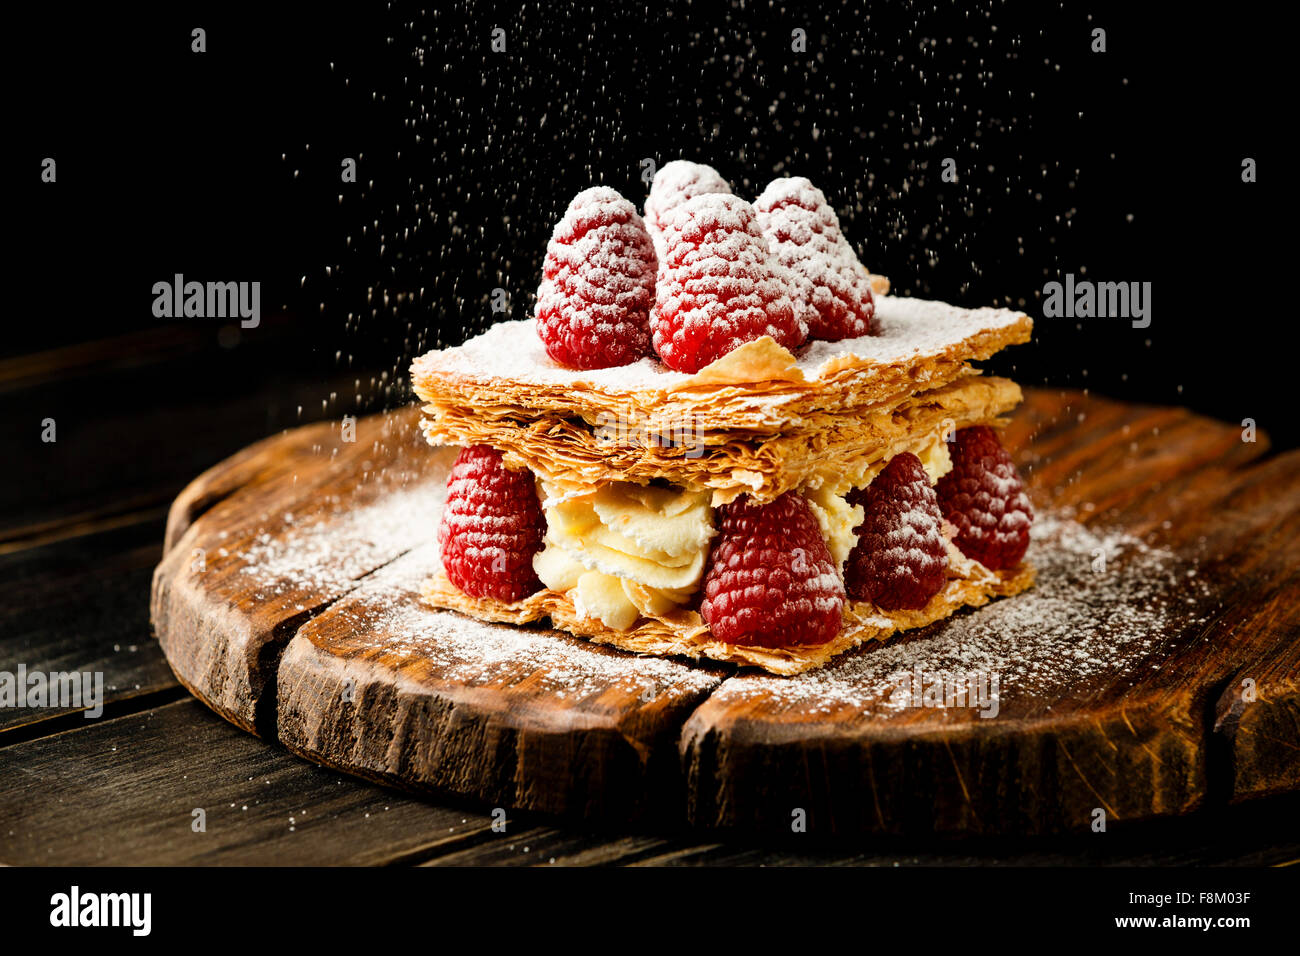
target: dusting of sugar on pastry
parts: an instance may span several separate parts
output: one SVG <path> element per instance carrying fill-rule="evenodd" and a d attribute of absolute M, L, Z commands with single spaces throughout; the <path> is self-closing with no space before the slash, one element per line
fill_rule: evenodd
<path fill-rule="evenodd" d="M 1013 310 L 986 307 L 970 309 L 953 306 L 943 302 L 906 297 L 884 296 L 876 300 L 876 318 L 880 328 L 879 334 L 834 342 L 815 342 L 800 356 L 798 364 L 812 380 L 827 372 L 826 366 L 842 356 L 851 355 L 880 364 L 896 363 L 920 355 L 951 348 L 967 337 L 985 329 L 997 329 L 1016 324 L 1024 318 L 1024 314 Z"/>
<path fill-rule="evenodd" d="M 653 358 L 645 358 L 625 366 L 587 371 L 568 369 L 549 359 L 535 332 L 533 320 L 502 322 L 458 347 L 430 352 L 416 361 L 415 368 L 445 376 L 462 377 L 480 382 L 507 381 L 520 384 L 585 386 L 606 391 L 667 391 L 690 383 L 691 376 L 669 369 Z M 892 365 L 959 346 L 965 339 L 980 332 L 1012 326 L 1024 320 L 1023 313 L 997 308 L 964 309 L 935 301 L 885 296 L 878 298 L 875 312 L 881 333 L 835 342 L 814 342 L 798 356 L 793 367 L 810 382 L 834 371 L 849 356 L 871 365 Z"/>

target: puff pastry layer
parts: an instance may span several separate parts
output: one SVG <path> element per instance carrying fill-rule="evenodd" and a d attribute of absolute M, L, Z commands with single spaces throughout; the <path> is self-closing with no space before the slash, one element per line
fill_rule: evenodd
<path fill-rule="evenodd" d="M 1023 399 L 1018 385 L 1006 379 L 969 374 L 940 388 L 861 409 L 855 413 L 811 411 L 783 430 L 772 432 L 736 428 L 718 432 L 677 432 L 671 444 L 660 442 L 655 433 L 551 416 L 534 417 L 525 409 L 482 410 L 466 406 L 427 406 L 421 426 L 429 443 L 464 446 L 484 443 L 502 452 L 508 468 L 527 468 L 544 478 L 594 485 L 604 482 L 662 480 L 692 490 L 713 490 L 715 507 L 745 493 L 766 502 L 793 488 L 862 484 L 872 468 L 920 436 L 977 424 L 997 425 Z"/>

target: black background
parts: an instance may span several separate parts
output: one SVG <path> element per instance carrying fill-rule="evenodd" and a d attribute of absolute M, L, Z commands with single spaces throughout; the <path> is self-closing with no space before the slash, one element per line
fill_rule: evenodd
<path fill-rule="evenodd" d="M 1289 208 L 1274 144 L 1287 106 L 1279 34 L 1262 5 L 1154 16 L 1135 4 L 870 4 L 870 11 L 832 4 L 536 4 L 507 7 L 177 5 L 146 14 L 109 7 L 82 13 L 47 4 L 11 33 L 12 208 L 11 282 L 16 289 L 0 352 L 10 371 L 48 351 L 103 340 L 123 351 L 92 400 L 128 408 L 185 405 L 192 430 L 152 436 L 161 455 L 192 441 L 227 402 L 269 388 L 261 434 L 303 420 L 405 402 L 409 358 L 489 325 L 491 289 L 507 288 L 515 318 L 530 311 L 548 233 L 573 193 L 598 181 L 642 202 L 641 159 L 693 158 L 713 164 L 750 199 L 776 174 L 806 174 L 828 194 L 862 260 L 903 294 L 1022 307 L 1037 320 L 1035 339 L 990 363 L 1024 383 L 1077 387 L 1128 400 L 1183 405 L 1234 422 L 1250 416 L 1283 447 L 1300 439 L 1283 395 L 1293 317 L 1281 298 L 1291 276 L 1279 227 Z M 238 332 L 228 323 L 153 318 L 151 285 L 179 272 L 191 280 L 262 281 L 264 327 Z M 1120 319 L 1043 319 L 1039 301 L 1044 283 L 1069 271 L 1084 279 L 1152 282 L 1152 327 L 1139 331 Z M 135 374 L 130 357 L 136 333 L 168 335 L 181 324 L 208 345 L 174 373 Z M 40 404 L 15 407 L 5 433 L 19 456 L 37 436 Z M 53 480 L 105 466 L 90 453 Z M 342 158 L 358 159 L 358 184 L 340 182 Z M 323 383 L 351 369 L 356 384 L 344 394 Z M 57 160 L 57 183 L 39 182 L 44 156 Z M 190 52 L 192 28 L 207 30 L 207 53 Z M 1242 183 L 1241 162 L 1256 158 L 1260 182 Z M 791 52 L 792 29 L 807 30 L 807 53 Z M 956 160 L 958 183 L 940 181 L 940 162 Z M 490 51 L 492 27 L 506 30 L 506 53 Z M 1094 27 L 1106 29 L 1106 53 L 1090 51 Z M 197 465 L 235 450 L 216 446 L 194 457 Z"/>

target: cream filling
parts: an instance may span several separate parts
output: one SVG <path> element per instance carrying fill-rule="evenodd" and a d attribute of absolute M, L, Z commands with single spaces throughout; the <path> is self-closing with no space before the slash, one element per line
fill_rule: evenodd
<path fill-rule="evenodd" d="M 933 486 L 937 481 L 953 469 L 949 445 L 956 428 L 943 432 L 937 432 L 912 452 L 918 456 Z"/>
<path fill-rule="evenodd" d="M 641 616 L 662 616 L 687 603 L 699 588 L 715 530 L 710 493 L 613 481 L 598 488 L 539 478 L 538 489 L 547 523 L 543 549 L 534 557 L 534 568 L 545 587 L 569 595 L 580 618 L 597 619 L 614 630 L 629 630 Z M 868 485 L 892 458 L 892 454 L 873 464 L 843 487 L 802 488 L 842 578 L 845 561 L 858 541 L 854 529 L 864 520 L 863 508 L 847 503 L 848 488 Z M 942 433 L 937 433 L 893 451 L 911 451 L 919 457 L 932 483 L 951 469 L 952 463 Z"/>
<path fill-rule="evenodd" d="M 580 617 L 600 619 L 607 627 L 626 631 L 642 615 L 663 616 L 688 601 L 699 587 L 714 531 L 708 493 L 616 482 L 593 488 L 539 479 L 539 492 L 548 525 L 542 550 L 534 559 L 534 568 L 543 584 L 552 590 L 569 593 Z"/>
<path fill-rule="evenodd" d="M 842 578 L 845 563 L 856 544 L 858 537 L 854 530 L 863 522 L 864 510 L 860 505 L 850 505 L 844 496 L 838 495 L 824 487 L 806 490 L 803 494 L 819 524 L 831 555 Z"/>

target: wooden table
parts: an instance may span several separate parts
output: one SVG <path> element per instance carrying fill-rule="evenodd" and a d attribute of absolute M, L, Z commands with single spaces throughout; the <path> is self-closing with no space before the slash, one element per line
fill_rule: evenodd
<path fill-rule="evenodd" d="M 315 418 L 349 413 L 351 404 L 327 404 L 330 392 L 352 396 L 355 375 L 316 380 L 284 380 L 294 343 L 274 330 L 229 355 L 217 347 L 213 327 L 177 325 L 109 342 L 0 362 L 0 396 L 7 462 L 22 462 L 6 483 L 0 521 L 0 577 L 8 586 L 0 617 L 0 669 L 103 671 L 107 704 L 98 721 L 58 709 L 0 709 L 0 863 L 25 864 L 629 864 L 843 863 L 880 865 L 1085 862 L 1115 864 L 1273 864 L 1300 861 L 1299 797 L 1289 795 L 1232 803 L 1229 791 L 1211 792 L 1205 809 L 1184 817 L 1110 828 L 1108 833 L 1035 839 L 942 839 L 886 838 L 825 842 L 813 834 L 741 839 L 668 826 L 605 829 L 513 812 L 495 829 L 491 807 L 411 796 L 316 766 L 235 728 L 195 701 L 176 681 L 149 630 L 149 579 L 161 555 L 167 504 L 193 475 L 263 435 Z M 58 442 L 40 442 L 41 422 L 49 416 L 58 422 Z M 201 833 L 191 825 L 200 808 L 207 824 Z M 217 386 L 237 379 L 242 387 L 232 391 Z"/>

